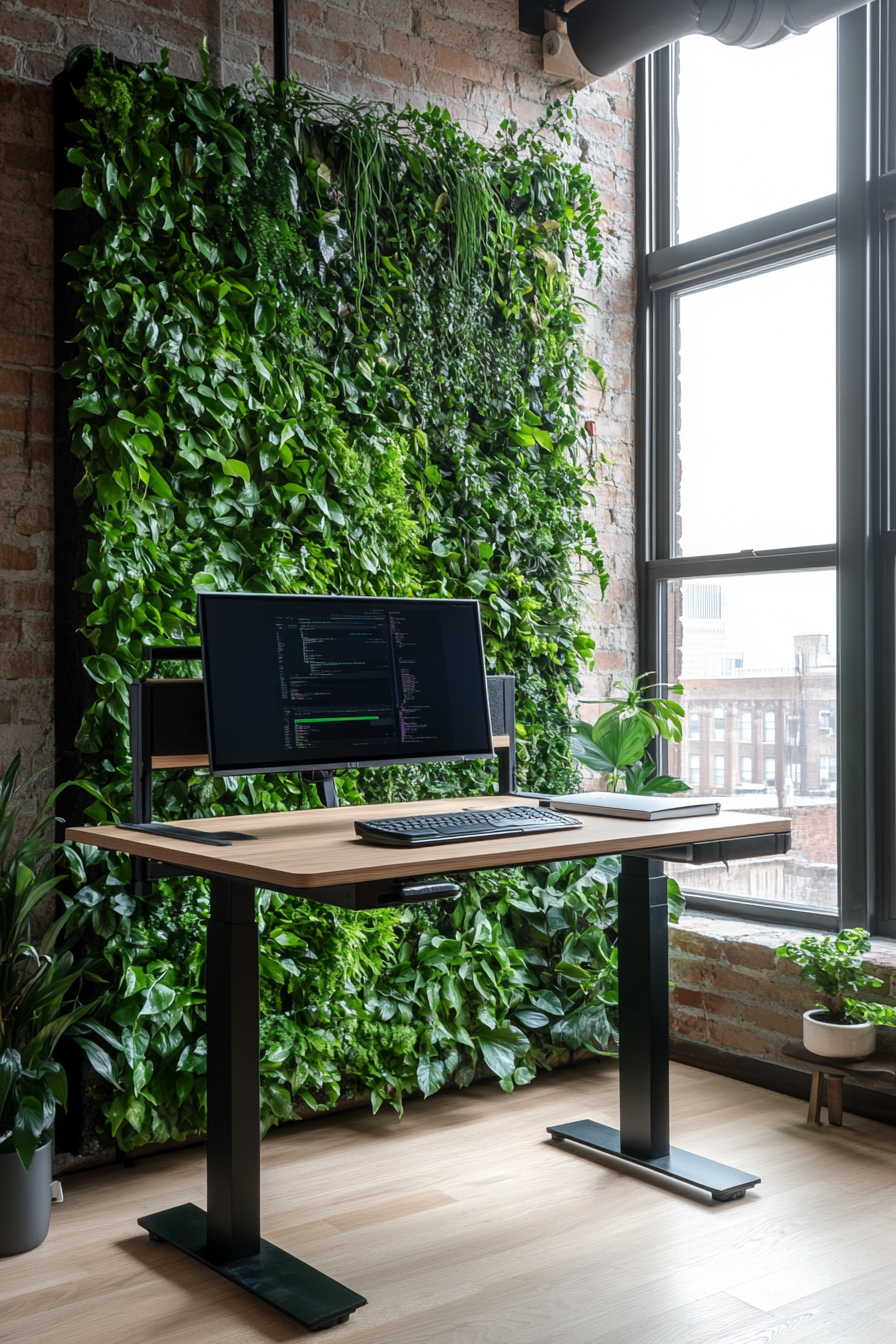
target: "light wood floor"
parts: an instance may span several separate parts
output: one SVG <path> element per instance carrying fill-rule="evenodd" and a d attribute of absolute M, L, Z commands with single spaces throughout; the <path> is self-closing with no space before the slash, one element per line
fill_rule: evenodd
<path fill-rule="evenodd" d="M 508 1097 L 491 1085 L 411 1104 L 401 1125 L 391 1114 L 347 1113 L 275 1132 L 263 1145 L 264 1235 L 370 1298 L 349 1323 L 322 1337 L 334 1344 L 731 1344 L 892 1344 L 896 1337 L 896 1130 L 847 1114 L 843 1129 L 806 1127 L 804 1103 L 683 1066 L 672 1066 L 675 1144 L 761 1174 L 763 1184 L 729 1206 L 623 1174 L 608 1161 L 550 1143 L 544 1125 L 588 1117 L 616 1123 L 616 1065 L 603 1061 L 546 1077 Z M 5 1344 L 280 1344 L 306 1335 L 286 1318 L 164 1245 L 154 1244 L 135 1226 L 136 1216 L 190 1200 L 204 1206 L 204 1149 L 147 1159 L 132 1170 L 106 1169 L 69 1176 L 46 1243 L 31 1254 L 0 1262 L 0 1340 Z"/>

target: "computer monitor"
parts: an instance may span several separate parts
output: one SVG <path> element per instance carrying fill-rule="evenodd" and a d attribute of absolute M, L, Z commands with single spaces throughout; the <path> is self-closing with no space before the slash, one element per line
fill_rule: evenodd
<path fill-rule="evenodd" d="M 201 593 L 198 600 L 210 768 L 215 775 L 310 771 L 493 756 L 485 664 L 478 602 L 471 600 L 211 593 Z"/>

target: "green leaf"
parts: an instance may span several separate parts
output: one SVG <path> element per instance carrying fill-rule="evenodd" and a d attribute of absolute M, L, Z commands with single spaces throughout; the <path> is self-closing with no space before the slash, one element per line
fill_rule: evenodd
<path fill-rule="evenodd" d="M 83 203 L 82 192 L 80 187 L 70 187 L 61 189 L 54 197 L 53 202 L 54 209 L 68 211 L 76 209 Z"/>
<path fill-rule="evenodd" d="M 224 474 L 232 477 L 236 477 L 248 483 L 250 479 L 250 472 L 247 464 L 236 459 L 226 459 L 223 464 L 223 470 Z"/>
<path fill-rule="evenodd" d="M 92 1067 L 104 1078 L 115 1086 L 119 1086 L 115 1068 L 107 1052 L 95 1042 L 85 1037 L 76 1037 L 77 1042 L 85 1053 Z"/>
<path fill-rule="evenodd" d="M 125 496 L 125 492 L 110 473 L 103 473 L 96 479 L 96 491 L 99 502 L 105 506 L 112 506 L 121 501 Z"/>
<path fill-rule="evenodd" d="M 515 1065 L 516 1057 L 526 1053 L 529 1048 L 528 1039 L 520 1029 L 507 1025 L 478 1033 L 477 1040 L 486 1064 L 500 1079 L 512 1074 Z"/>
<path fill-rule="evenodd" d="M 45 1114 L 43 1105 L 34 1096 L 26 1096 L 20 1101 L 14 1117 L 13 1130 L 13 1143 L 25 1169 L 29 1171 L 34 1154 L 43 1141 Z"/>
<path fill-rule="evenodd" d="M 19 1077 L 21 1070 L 21 1059 L 18 1051 L 11 1047 L 7 1047 L 0 1058 L 0 1116 L 2 1116 L 9 1095 Z"/>
<path fill-rule="evenodd" d="M 151 462 L 146 463 L 149 476 L 149 482 L 154 494 L 162 498 L 173 501 L 175 497 L 170 487 Z"/>

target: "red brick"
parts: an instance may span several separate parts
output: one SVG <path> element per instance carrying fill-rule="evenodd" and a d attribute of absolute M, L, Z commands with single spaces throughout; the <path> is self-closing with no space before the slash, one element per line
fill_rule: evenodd
<path fill-rule="evenodd" d="M 23 582 L 15 585 L 14 595 L 7 603 L 15 609 L 22 612 L 33 611 L 45 612 L 53 610 L 54 592 L 52 583 L 44 582 Z M 2 570 L 2 561 L 0 561 L 0 570 Z"/>
<path fill-rule="evenodd" d="M 21 644 L 22 634 L 22 619 L 16 616 L 0 615 L 0 645 L 7 648 Z"/>
<path fill-rule="evenodd" d="M 29 370 L 20 368 L 14 369 L 6 368 L 0 368 L 0 398 L 27 398 L 31 392 L 31 382 Z"/>
<path fill-rule="evenodd" d="M 775 1012 L 773 1008 L 766 1006 L 754 1004 L 746 1004 L 743 1009 L 743 1017 L 745 1021 L 764 1030 L 780 1033 L 789 1036 L 800 1037 L 802 1032 L 801 1019 L 801 1014 L 795 1013 L 790 1014 Z"/>
<path fill-rule="evenodd" d="M 25 6 L 42 11 L 43 13 L 62 17 L 72 17 L 87 18 L 89 9 L 89 0 L 21 0 Z"/>
<path fill-rule="evenodd" d="M 58 33 L 58 26 L 53 21 L 30 14 L 17 14 L 6 11 L 3 21 L 4 37 L 22 44 L 48 45 L 54 42 Z"/>
<path fill-rule="evenodd" d="M 53 667 L 52 651 L 25 650 L 12 652 L 0 648 L 0 676 L 15 680 L 19 680 L 52 675 Z"/>
<path fill-rule="evenodd" d="M 712 961 L 718 961 L 721 957 L 721 944 L 715 940 L 674 925 L 670 931 L 670 941 L 673 951 L 706 959 Z"/>
<path fill-rule="evenodd" d="M 15 518 L 16 531 L 23 535 L 29 536 L 48 531 L 53 527 L 53 515 L 51 509 L 43 506 L 25 506 L 17 511 Z"/>
<path fill-rule="evenodd" d="M 352 56 L 352 47 L 346 42 L 338 41 L 320 34 L 307 32 L 300 29 L 292 34 L 292 50 L 305 54 L 324 64 L 337 66 L 341 66 L 349 62 Z"/>
<path fill-rule="evenodd" d="M 38 556 L 37 550 L 16 547 L 5 543 L 0 543 L 0 570 L 32 570 L 37 568 Z"/>
<path fill-rule="evenodd" d="M 729 1024 L 710 1021 L 708 1029 L 708 1040 L 714 1044 L 739 1053 L 752 1055 L 761 1058 L 765 1057 L 769 1052 L 763 1039 L 751 1031 Z"/>
<path fill-rule="evenodd" d="M 701 1015 L 697 1016 L 672 1009 L 670 1013 L 670 1034 L 704 1042 L 708 1039 L 708 1025 L 706 1019 Z"/>
<path fill-rule="evenodd" d="M 378 49 L 382 41 L 382 29 L 380 25 L 365 18 L 353 16 L 327 8 L 323 16 L 324 26 L 343 42 L 355 43 L 369 49 Z"/>
<path fill-rule="evenodd" d="M 672 993 L 672 999 L 677 1004 L 700 1009 L 703 1007 L 703 994 L 698 991 L 683 989 L 676 986 Z"/>
<path fill-rule="evenodd" d="M 6 170 L 19 171 L 32 175 L 46 174 L 51 175 L 53 171 L 53 157 L 50 148 L 37 147 L 26 143 L 13 144 L 5 143 L 0 152 L 0 162 Z"/>
<path fill-rule="evenodd" d="M 725 996 L 706 991 L 703 995 L 703 1002 L 707 1013 L 714 1017 L 724 1018 L 739 1022 L 743 1014 L 742 1005 L 737 1001 Z"/>
<path fill-rule="evenodd" d="M 723 966 L 717 966 L 713 972 L 712 979 L 714 987 L 722 990 L 749 995 L 755 994 L 760 986 L 760 982 L 741 972 L 736 971 Z"/>
<path fill-rule="evenodd" d="M 385 52 L 369 51 L 362 54 L 362 67 L 365 73 L 377 79 L 381 79 L 394 84 L 410 86 L 414 85 L 414 75 L 405 65 L 403 61 Z"/>
<path fill-rule="evenodd" d="M 725 945 L 726 958 L 730 964 L 766 970 L 775 970 L 775 953 L 771 948 L 757 944 L 739 943 L 730 943 Z"/>

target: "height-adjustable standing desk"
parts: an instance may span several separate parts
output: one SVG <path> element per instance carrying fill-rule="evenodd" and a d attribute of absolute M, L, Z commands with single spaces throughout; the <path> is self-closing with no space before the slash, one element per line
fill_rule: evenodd
<path fill-rule="evenodd" d="M 376 909 L 420 898 L 407 884 L 412 878 L 622 853 L 618 929 L 620 1052 L 620 1129 L 585 1120 L 550 1127 L 554 1141 L 572 1140 L 709 1191 L 715 1200 L 737 1199 L 760 1178 L 669 1146 L 668 1062 L 668 923 L 664 858 L 702 863 L 786 852 L 790 820 L 734 814 L 649 823 L 582 815 L 582 829 L 430 846 L 417 850 L 374 847 L 354 836 L 355 819 L 496 806 L 502 799 L 487 797 L 192 820 L 187 825 L 213 833 L 238 826 L 259 838 L 221 847 L 108 827 L 70 827 L 66 839 L 146 858 L 153 877 L 188 873 L 211 877 L 207 973 L 208 1083 L 207 1213 L 190 1203 L 139 1219 L 152 1238 L 172 1244 L 315 1330 L 345 1321 L 366 1299 L 260 1237 L 259 1066 L 259 983 L 255 888 L 271 889 L 350 909 Z"/>

